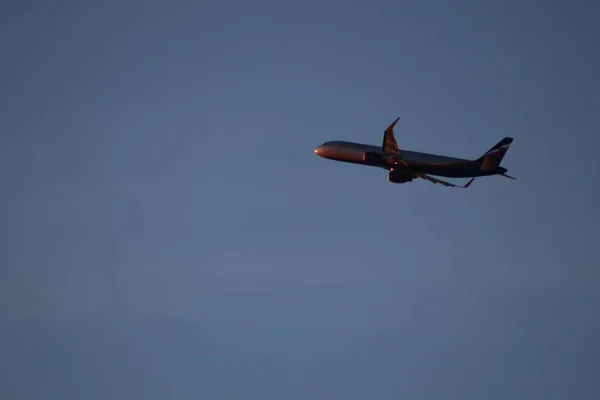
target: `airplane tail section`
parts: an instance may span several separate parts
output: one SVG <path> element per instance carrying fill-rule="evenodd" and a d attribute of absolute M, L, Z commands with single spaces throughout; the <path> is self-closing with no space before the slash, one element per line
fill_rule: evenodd
<path fill-rule="evenodd" d="M 481 168 L 485 171 L 491 171 L 499 169 L 500 164 L 514 139 L 510 137 L 505 137 L 499 142 L 489 150 L 481 157 L 477 160 L 480 164 Z"/>

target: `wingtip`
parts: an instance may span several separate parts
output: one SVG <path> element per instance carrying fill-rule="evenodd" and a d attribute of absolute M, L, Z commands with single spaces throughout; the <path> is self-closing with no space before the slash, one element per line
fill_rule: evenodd
<path fill-rule="evenodd" d="M 475 177 L 472 177 L 474 178 L 470 178 L 472 179 L 468 181 L 463 187 L 463 188 L 467 188 L 472 184 L 475 179 Z"/>
<path fill-rule="evenodd" d="M 390 129 L 394 128 L 394 127 L 397 123 L 399 121 L 400 117 L 398 117 L 389 125 L 388 129 Z"/>

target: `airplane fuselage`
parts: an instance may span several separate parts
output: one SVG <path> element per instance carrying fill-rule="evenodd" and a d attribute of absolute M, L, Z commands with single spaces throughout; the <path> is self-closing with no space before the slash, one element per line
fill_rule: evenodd
<path fill-rule="evenodd" d="M 498 167 L 492 170 L 484 170 L 478 160 L 473 160 L 405 150 L 400 150 L 400 155 L 410 170 L 420 173 L 453 178 L 467 178 L 501 174 L 507 172 L 506 168 Z M 315 153 L 324 158 L 342 162 L 371 166 L 391 170 L 399 166 L 387 163 L 379 155 L 383 155 L 382 147 L 343 141 L 329 141 L 315 148 Z M 370 160 L 365 158 L 365 154 L 373 155 Z"/>

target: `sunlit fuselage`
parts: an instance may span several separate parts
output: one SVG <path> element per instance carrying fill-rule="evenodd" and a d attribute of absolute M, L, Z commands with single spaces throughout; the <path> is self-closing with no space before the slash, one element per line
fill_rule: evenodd
<path fill-rule="evenodd" d="M 501 167 L 493 171 L 486 171 L 482 170 L 476 160 L 472 160 L 404 150 L 400 150 L 400 155 L 407 163 L 409 168 L 415 172 L 440 176 L 456 178 L 464 178 L 500 174 L 508 171 Z M 316 155 L 332 160 L 349 163 L 366 165 L 390 170 L 396 166 L 384 163 L 365 162 L 364 157 L 365 153 L 382 153 L 382 148 L 379 146 L 375 146 L 343 141 L 330 141 L 319 146 L 314 150 Z"/>

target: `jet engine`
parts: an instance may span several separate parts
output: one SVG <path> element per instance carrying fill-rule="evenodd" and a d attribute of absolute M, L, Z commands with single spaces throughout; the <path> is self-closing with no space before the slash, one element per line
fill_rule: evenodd
<path fill-rule="evenodd" d="M 363 155 L 363 162 L 367 163 L 378 164 L 382 164 L 386 162 L 380 153 L 372 152 L 365 152 Z"/>
<path fill-rule="evenodd" d="M 404 173 L 400 171 L 391 171 L 388 175 L 388 181 L 392 182 L 393 183 L 404 183 L 413 181 L 413 177 L 411 175 Z"/>

